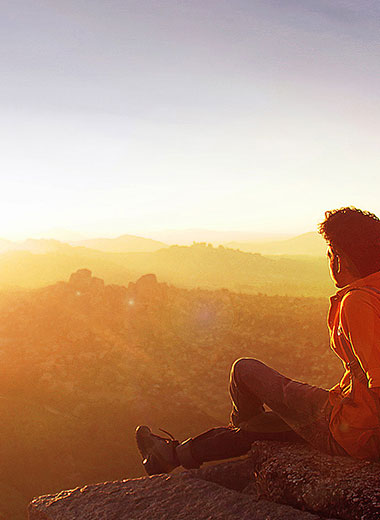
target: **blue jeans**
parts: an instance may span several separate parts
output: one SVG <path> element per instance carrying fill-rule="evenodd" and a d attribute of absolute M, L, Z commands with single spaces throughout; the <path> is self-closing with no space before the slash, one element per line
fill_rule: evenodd
<path fill-rule="evenodd" d="M 230 395 L 232 403 L 231 421 L 228 427 L 213 428 L 191 439 L 188 444 L 192 456 L 198 465 L 206 461 L 219 460 L 243 455 L 249 451 L 252 443 L 257 440 L 271 440 L 297 442 L 306 442 L 323 452 L 335 455 L 348 455 L 345 451 L 333 438 L 329 429 L 329 422 L 331 411 L 327 390 L 290 379 L 256 359 L 250 358 L 241 358 L 233 364 L 230 379 Z M 265 411 L 264 404 L 271 410 Z"/>

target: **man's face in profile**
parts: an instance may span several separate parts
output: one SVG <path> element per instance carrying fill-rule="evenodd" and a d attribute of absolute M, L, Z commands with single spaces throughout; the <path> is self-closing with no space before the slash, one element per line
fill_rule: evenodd
<path fill-rule="evenodd" d="M 339 253 L 329 244 L 327 252 L 327 256 L 329 261 L 329 269 L 331 278 L 337 288 L 343 288 L 348 284 L 360 277 L 358 276 L 354 276 L 348 266 L 348 262 L 344 254 L 339 252 Z"/>
<path fill-rule="evenodd" d="M 327 251 L 327 255 L 329 262 L 329 270 L 331 278 L 332 279 L 334 283 L 338 288 L 339 288 L 344 286 L 340 284 L 340 261 L 339 257 L 333 249 L 331 245 L 329 245 Z"/>

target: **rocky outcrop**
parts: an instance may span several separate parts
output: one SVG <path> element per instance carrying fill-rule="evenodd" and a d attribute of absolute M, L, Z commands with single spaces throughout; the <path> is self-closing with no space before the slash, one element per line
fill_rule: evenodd
<path fill-rule="evenodd" d="M 323 518 L 332 517 L 347 520 L 374 520 L 380 518 L 380 464 L 354 460 L 349 458 L 329 456 L 302 444 L 296 445 L 288 443 L 258 441 L 252 444 L 251 455 L 246 461 L 230 462 L 197 470 L 203 478 L 246 494 L 251 494 L 257 499 L 264 499 L 289 505 L 296 508 L 313 512 Z"/>
<path fill-rule="evenodd" d="M 95 289 L 100 289 L 104 288 L 104 282 L 102 279 L 98 278 L 92 276 L 92 272 L 88 269 L 82 268 L 84 269 L 79 269 L 75 272 L 71 274 L 69 281 L 69 285 L 74 287 L 78 290 Z"/>
<path fill-rule="evenodd" d="M 29 520 L 89 520 L 94 518 L 107 520 L 116 519 L 121 520 L 190 519 L 251 520 L 311 520 L 315 519 L 374 520 L 380 518 L 380 464 L 357 461 L 346 458 L 325 455 L 304 445 L 269 442 L 255 442 L 252 447 L 252 454 L 247 458 L 174 474 L 96 484 L 37 498 L 29 505 Z"/>
<path fill-rule="evenodd" d="M 276 504 L 264 500 L 256 501 L 251 497 L 220 486 L 212 482 L 203 481 L 186 472 L 178 475 L 161 475 L 148 478 L 112 482 L 80 488 L 63 492 L 57 495 L 49 495 L 33 501 L 29 509 L 29 520 L 91 520 L 95 519 L 139 520 L 190 519 L 205 520 L 209 519 L 242 520 L 318 520 L 319 516 L 297 510 L 289 506 Z"/>
<path fill-rule="evenodd" d="M 147 274 L 142 276 L 135 282 L 130 282 L 128 286 L 128 296 L 131 302 L 135 304 L 145 304 L 162 302 L 166 298 L 168 285 L 164 283 L 159 283 L 155 274 Z"/>
<path fill-rule="evenodd" d="M 289 444 L 255 442 L 252 447 L 252 461 L 257 477 L 243 490 L 272 500 L 289 504 L 295 507 L 320 513 L 325 516 L 329 515 L 347 520 L 372 520 L 380 518 L 380 464 L 363 461 L 359 461 L 343 457 L 334 457 L 323 454 L 304 445 L 296 446 Z"/>
<path fill-rule="evenodd" d="M 88 301 L 82 302 L 88 304 L 91 302 L 104 306 L 110 306 L 117 310 L 123 309 L 126 305 L 127 299 L 127 291 L 126 287 L 113 284 L 105 285 L 104 280 L 93 276 L 91 270 L 83 268 L 84 269 L 79 269 L 71 275 L 68 283 L 62 282 L 56 285 L 55 287 L 59 287 L 64 293 L 71 292 L 76 296 L 79 296 L 83 299 Z"/>

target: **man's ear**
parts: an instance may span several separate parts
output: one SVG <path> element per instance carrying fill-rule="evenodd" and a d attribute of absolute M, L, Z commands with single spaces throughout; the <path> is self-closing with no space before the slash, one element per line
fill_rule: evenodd
<path fill-rule="evenodd" d="M 335 254 L 334 259 L 334 268 L 336 273 L 340 273 L 341 271 L 341 260 L 339 256 Z"/>

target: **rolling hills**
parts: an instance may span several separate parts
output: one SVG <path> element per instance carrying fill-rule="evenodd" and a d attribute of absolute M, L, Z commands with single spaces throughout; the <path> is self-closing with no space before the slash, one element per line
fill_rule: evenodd
<path fill-rule="evenodd" d="M 145 273 L 150 272 L 154 273 L 164 282 L 187 288 L 198 287 L 212 289 L 225 288 L 239 292 L 302 296 L 328 296 L 334 289 L 329 277 L 325 258 L 319 257 L 306 257 L 265 256 L 201 243 L 190 246 L 171 246 L 151 252 L 118 253 L 104 252 L 83 247 L 75 247 L 60 243 L 58 249 L 37 254 L 25 251 L 13 251 L 0 255 L 0 287 L 36 288 L 69 278 L 71 272 L 81 268 L 88 268 L 108 283 L 125 285 Z"/>
<path fill-rule="evenodd" d="M 239 241 L 241 242 L 232 241 L 225 244 L 226 247 L 240 250 L 248 252 L 259 253 L 267 255 L 288 255 L 292 256 L 297 255 L 310 255 L 320 257 L 324 257 L 326 254 L 326 244 L 323 238 L 316 232 L 309 232 L 298 236 L 282 240 L 258 242 L 260 241 Z"/>

